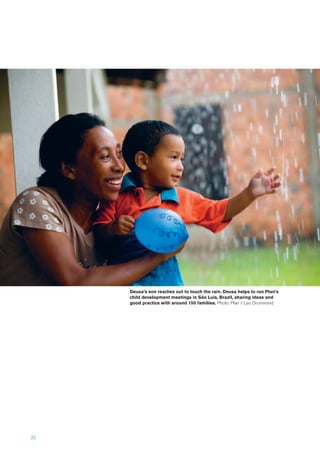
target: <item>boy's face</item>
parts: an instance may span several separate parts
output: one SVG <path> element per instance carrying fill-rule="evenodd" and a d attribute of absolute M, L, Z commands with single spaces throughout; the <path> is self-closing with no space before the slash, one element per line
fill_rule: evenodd
<path fill-rule="evenodd" d="M 179 184 L 184 168 L 182 162 L 185 152 L 185 145 L 182 137 L 171 134 L 164 135 L 152 156 L 147 156 L 146 169 L 144 172 L 144 185 L 156 188 L 171 188 Z"/>

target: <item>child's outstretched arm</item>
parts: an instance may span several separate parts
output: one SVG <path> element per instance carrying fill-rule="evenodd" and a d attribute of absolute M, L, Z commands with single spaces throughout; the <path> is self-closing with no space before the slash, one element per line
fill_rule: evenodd
<path fill-rule="evenodd" d="M 264 195 L 275 193 L 277 188 L 281 185 L 280 174 L 274 174 L 275 168 L 271 168 L 265 172 L 263 169 L 259 169 L 255 175 L 251 179 L 247 187 L 242 191 L 238 194 L 231 198 L 228 203 L 225 215 L 223 220 L 226 221 L 231 219 L 235 216 L 240 213 L 254 201 L 255 199 Z"/>

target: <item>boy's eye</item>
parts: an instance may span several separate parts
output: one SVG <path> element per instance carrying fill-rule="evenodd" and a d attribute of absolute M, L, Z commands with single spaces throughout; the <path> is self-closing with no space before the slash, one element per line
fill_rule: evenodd
<path fill-rule="evenodd" d="M 181 157 L 177 155 L 173 155 L 172 154 L 171 159 L 176 160 L 176 159 L 183 160 L 184 160 L 184 156 L 181 156 Z"/>

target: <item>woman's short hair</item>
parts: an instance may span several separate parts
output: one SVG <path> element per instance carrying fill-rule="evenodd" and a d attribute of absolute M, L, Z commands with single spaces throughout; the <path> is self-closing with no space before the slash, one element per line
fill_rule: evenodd
<path fill-rule="evenodd" d="M 58 187 L 65 178 L 62 175 L 60 170 L 62 162 L 73 164 L 76 162 L 78 154 L 84 143 L 84 136 L 87 131 L 97 126 L 105 126 L 105 122 L 96 115 L 88 113 L 80 113 L 76 114 L 69 114 L 62 117 L 50 126 L 41 138 L 39 153 L 39 158 L 41 166 L 45 169 L 45 173 L 41 175 L 37 182 L 38 186 L 46 185 Z"/>

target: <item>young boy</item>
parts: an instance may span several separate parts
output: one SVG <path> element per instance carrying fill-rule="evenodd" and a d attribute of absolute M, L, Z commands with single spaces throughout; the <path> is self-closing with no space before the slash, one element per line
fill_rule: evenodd
<path fill-rule="evenodd" d="M 106 250 L 107 264 L 114 264 L 130 260 L 148 251 L 138 242 L 133 231 L 135 219 L 146 210 L 159 207 L 170 209 L 180 215 L 186 224 L 195 224 L 203 226 L 215 233 L 220 231 L 228 225 L 233 217 L 241 212 L 257 198 L 266 194 L 274 193 L 280 185 L 280 175 L 274 175 L 274 167 L 265 172 L 261 169 L 253 177 L 246 188 L 236 196 L 217 201 L 208 199 L 194 191 L 178 186 L 184 169 L 183 162 L 185 151 L 184 139 L 176 128 L 162 121 L 148 120 L 137 123 L 130 128 L 124 139 L 122 150 L 124 159 L 131 171 L 124 176 L 121 192 L 117 201 L 102 204 L 99 210 L 94 229 L 98 248 L 102 247 Z M 183 284 L 177 260 L 175 256 L 134 284 L 146 286 L 178 286 Z"/>

